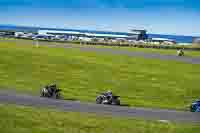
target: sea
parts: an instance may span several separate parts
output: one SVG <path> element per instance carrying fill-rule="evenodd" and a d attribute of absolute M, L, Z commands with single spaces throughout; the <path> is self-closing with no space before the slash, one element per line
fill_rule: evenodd
<path fill-rule="evenodd" d="M 119 32 L 103 31 L 87 30 L 68 29 L 54 28 L 46 28 L 36 27 L 24 26 L 8 25 L 0 25 L 0 30 L 9 30 L 13 31 L 30 32 L 37 32 L 39 30 L 54 30 L 69 31 L 86 32 L 93 33 L 106 34 L 123 35 L 128 35 L 131 33 L 123 32 Z M 163 38 L 175 40 L 178 43 L 192 43 L 193 39 L 197 37 L 192 36 L 176 35 L 172 35 L 158 34 L 154 34 L 148 33 L 148 37 L 151 38 Z"/>

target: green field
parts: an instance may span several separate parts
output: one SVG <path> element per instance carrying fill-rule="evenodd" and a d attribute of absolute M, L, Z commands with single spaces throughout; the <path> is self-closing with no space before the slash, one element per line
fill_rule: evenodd
<path fill-rule="evenodd" d="M 29 133 L 27 132 L 36 133 L 93 133 L 199 133 L 200 128 L 200 124 L 187 124 L 165 123 L 150 121 L 139 120 L 120 118 L 113 118 L 106 116 L 100 116 L 92 114 L 81 113 L 73 113 L 69 112 L 65 113 L 51 109 L 42 109 L 19 106 L 7 105 L 0 105 L 0 129 L 1 133 Z"/>
<path fill-rule="evenodd" d="M 169 49 L 164 49 L 148 48 L 143 48 L 131 47 L 127 47 L 111 46 L 94 45 L 81 45 L 78 43 L 72 44 L 74 43 L 67 43 L 51 42 L 40 42 L 39 44 L 47 43 L 50 44 L 67 45 L 68 44 L 75 46 L 87 47 L 104 48 L 118 49 L 132 51 L 139 52 L 152 53 L 168 55 L 176 55 L 177 50 Z M 186 50 L 184 51 L 186 56 L 193 57 L 200 57 L 200 51 L 188 51 Z M 8 40 L 16 40 L 16 43 L 23 43 L 21 44 L 30 43 L 32 44 L 36 42 L 31 41 L 33 40 L 29 40 L 15 39 L 10 38 L 8 39 L 2 39 L 2 41 L 5 40 L 5 41 Z M 186 45 L 183 47 L 195 47 L 199 48 L 199 46 Z"/>
<path fill-rule="evenodd" d="M 20 44 L 22 45 L 17 45 L 7 42 L 9 43 L 0 43 L 0 84 L 1 88 L 15 89 L 20 92 L 27 92 L 35 95 L 39 95 L 39 89 L 48 83 L 55 82 L 63 89 L 63 93 L 66 99 L 77 99 L 77 100 L 94 102 L 97 94 L 108 89 L 112 89 L 114 93 L 121 96 L 123 103 L 133 106 L 155 107 L 159 108 L 186 109 L 189 104 L 195 99 L 199 97 L 200 91 L 198 84 L 200 77 L 200 72 L 199 65 L 195 65 L 172 61 L 163 61 L 155 59 L 147 59 L 116 55 L 106 54 L 97 54 L 93 52 L 82 52 L 78 49 L 49 48 L 44 46 L 37 48 L 30 45 Z"/>

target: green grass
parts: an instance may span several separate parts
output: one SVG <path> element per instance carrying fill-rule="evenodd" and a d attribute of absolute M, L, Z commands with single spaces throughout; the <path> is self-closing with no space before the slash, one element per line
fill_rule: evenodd
<path fill-rule="evenodd" d="M 81 45 L 78 43 L 72 44 L 74 43 L 67 43 L 51 42 L 40 42 L 40 44 L 46 43 L 50 44 L 54 44 L 63 45 L 70 44 L 76 46 L 87 47 L 104 48 L 119 49 L 138 52 L 152 53 L 168 55 L 176 55 L 177 50 L 169 49 L 162 49 L 148 48 L 144 48 L 130 47 L 126 47 L 114 46 L 110 46 L 94 45 Z M 191 57 L 200 57 L 200 51 L 189 51 L 185 50 L 185 55 Z M 28 43 L 32 43 L 30 44 L 34 43 L 32 40 L 28 40 L 18 39 L 9 38 L 9 40 L 15 40 L 17 44 L 18 43 L 23 43 L 21 44 Z M 200 46 L 195 46 L 190 45 L 186 46 L 183 47 L 198 47 Z M 1 39 L 4 40 L 6 41 L 6 39 Z"/>
<path fill-rule="evenodd" d="M 92 45 L 82 45 L 85 47 L 92 47 L 101 48 L 105 48 L 118 49 L 131 51 L 136 52 L 152 53 L 156 54 L 169 55 L 175 55 L 176 57 L 177 51 L 178 50 L 168 49 L 162 49 L 148 48 L 144 48 L 130 47 L 126 47 L 112 46 L 108 46 Z M 184 51 L 185 55 L 185 56 L 190 57 L 200 57 L 200 51 L 190 51 L 186 50 Z"/>
<path fill-rule="evenodd" d="M 128 47 L 114 46 L 110 46 L 94 45 L 82 45 L 82 47 L 91 47 L 102 48 L 106 48 L 119 49 L 138 52 L 153 53 L 159 54 L 170 55 L 176 55 L 177 51 L 178 50 L 172 49 L 164 49 L 148 48 L 144 48 L 132 47 Z M 193 57 L 200 57 L 200 51 L 190 51 L 186 50 L 184 51 L 186 56 Z M 187 45 L 189 46 L 182 46 L 187 48 L 188 47 L 192 48 L 194 46 L 190 45 Z M 62 44 L 66 44 L 64 43 L 56 43 L 62 45 Z M 73 44 L 71 45 L 76 45 L 81 46 L 78 44 Z M 51 41 L 50 43 L 52 43 Z M 182 47 L 181 45 L 180 47 Z"/>
<path fill-rule="evenodd" d="M 177 51 L 178 50 L 172 49 L 164 49 L 148 48 L 144 48 L 132 47 L 128 47 L 114 46 L 110 46 L 94 45 L 83 45 L 81 46 L 88 47 L 104 48 L 118 49 L 131 51 L 136 52 L 154 53 L 156 54 L 171 55 L 176 55 Z M 184 51 L 186 56 L 191 57 L 200 57 L 200 51 L 190 51 L 186 50 Z M 189 46 L 184 46 L 185 48 L 188 47 L 192 48 L 193 46 L 191 45 L 187 45 Z M 60 43 L 61 45 L 64 43 Z M 179 47 L 182 48 L 182 46 Z M 77 43 L 76 45 L 78 45 Z"/>
<path fill-rule="evenodd" d="M 92 47 L 101 48 L 105 48 L 120 49 L 125 50 L 138 52 L 153 53 L 159 54 L 170 55 L 176 55 L 177 51 L 178 50 L 172 49 L 163 49 L 149 48 L 145 48 L 131 47 L 115 46 L 111 46 L 95 45 L 81 45 L 83 47 Z M 186 56 L 193 57 L 200 57 L 200 51 L 190 51 L 186 50 L 184 51 Z M 181 47 L 190 48 L 199 48 L 199 46 L 187 45 L 184 46 L 176 45 L 173 47 L 177 46 L 175 47 L 183 48 Z M 81 46 L 80 45 L 80 44 L 78 43 L 74 44 L 70 43 L 73 45 Z M 65 43 L 57 43 L 58 44 L 62 45 L 63 44 L 67 44 Z M 51 42 L 50 41 L 50 45 L 51 43 L 55 44 L 55 43 Z M 150 44 L 145 44 L 148 45 L 152 45 Z"/>
<path fill-rule="evenodd" d="M 122 118 L 114 118 L 107 116 L 101 116 L 93 114 L 64 112 L 57 111 L 52 109 L 48 109 L 25 107 L 21 106 L 5 105 L 0 105 L 0 129 L 1 133 L 29 133 L 27 132 L 36 133 L 94 133 L 199 133 L 200 128 L 200 124 L 180 124 L 174 123 L 168 122 L 170 123 L 164 123 L 153 121 L 136 120 L 132 119 Z"/>
<path fill-rule="evenodd" d="M 117 94 L 121 96 L 123 102 L 132 106 L 138 106 L 180 109 L 186 109 L 189 104 L 195 99 L 199 97 L 200 91 L 198 84 L 200 77 L 200 72 L 199 65 L 195 65 L 172 61 L 163 61 L 155 59 L 148 59 L 138 58 L 108 54 L 97 54 L 93 52 L 82 52 L 78 49 L 49 48 L 42 46 L 39 49 L 29 45 L 20 44 L 22 45 L 17 45 L 7 42 L 9 43 L 0 43 L 0 84 L 1 88 L 16 88 L 16 90 L 34 94 L 35 95 L 39 95 L 39 89 L 45 85 L 54 81 L 63 89 L 63 95 L 68 99 L 78 99 L 78 100 L 94 102 L 97 94 L 108 89 L 112 89 Z"/>

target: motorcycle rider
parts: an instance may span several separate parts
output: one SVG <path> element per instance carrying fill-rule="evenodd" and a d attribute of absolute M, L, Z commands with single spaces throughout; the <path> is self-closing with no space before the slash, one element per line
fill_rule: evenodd
<path fill-rule="evenodd" d="M 43 88 L 43 92 L 46 96 L 46 94 L 51 97 L 51 95 L 52 97 L 55 92 L 56 94 L 57 88 L 56 84 L 50 84 L 52 85 L 47 85 Z"/>
<path fill-rule="evenodd" d="M 100 95 L 96 97 L 96 103 L 99 104 L 115 105 L 120 105 L 120 97 L 119 99 L 120 96 L 113 95 L 112 91 L 109 90 L 105 92 L 100 94 Z"/>
<path fill-rule="evenodd" d="M 51 84 L 50 86 L 49 84 L 49 89 L 48 89 L 51 95 L 51 96 L 55 93 L 57 89 L 57 85 L 55 84 Z"/>
<path fill-rule="evenodd" d="M 185 53 L 183 51 L 184 47 L 183 49 L 179 49 L 177 52 L 177 55 L 183 55 Z"/>
<path fill-rule="evenodd" d="M 46 95 L 47 94 L 48 96 L 49 92 L 49 87 L 47 85 L 43 88 L 42 92 L 43 90 L 42 95 Z"/>
<path fill-rule="evenodd" d="M 113 91 L 108 90 L 108 91 L 104 93 L 104 94 L 108 100 L 108 101 L 112 100 L 113 93 L 111 92 Z"/>

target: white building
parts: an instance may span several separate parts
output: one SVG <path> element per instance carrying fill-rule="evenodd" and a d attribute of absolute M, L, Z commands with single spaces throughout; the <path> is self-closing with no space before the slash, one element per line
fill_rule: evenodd
<path fill-rule="evenodd" d="M 152 38 L 149 40 L 155 44 L 160 44 L 162 43 L 167 44 L 176 44 L 176 41 L 171 39 L 163 38 Z"/>
<path fill-rule="evenodd" d="M 78 37 L 93 38 L 107 38 L 111 39 L 118 38 L 129 38 L 129 36 L 128 35 L 124 35 L 108 34 L 100 34 L 94 33 L 84 32 L 68 31 L 64 31 L 48 30 L 40 30 L 39 29 L 38 34 L 48 35 L 46 34 L 50 35 L 48 34 L 55 35 L 62 35 L 73 36 Z"/>

